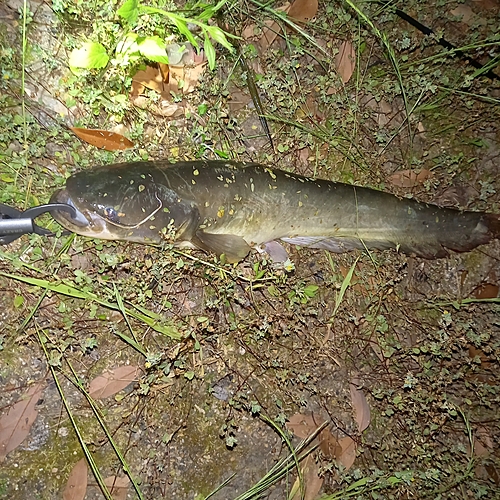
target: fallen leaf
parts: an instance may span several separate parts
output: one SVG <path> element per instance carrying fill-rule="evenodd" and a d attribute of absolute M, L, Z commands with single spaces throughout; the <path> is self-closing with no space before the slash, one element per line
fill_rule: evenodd
<path fill-rule="evenodd" d="M 399 187 L 410 188 L 422 184 L 427 180 L 432 178 L 434 174 L 430 171 L 425 169 L 421 169 L 419 174 L 412 170 L 404 170 L 398 171 L 388 177 L 388 181 L 395 186 Z"/>
<path fill-rule="evenodd" d="M 191 67 L 189 66 L 170 66 L 170 75 L 168 89 L 175 93 L 187 94 L 193 92 L 196 88 L 207 64 L 199 64 Z"/>
<path fill-rule="evenodd" d="M 328 428 L 324 428 L 320 433 L 317 439 L 321 450 L 326 457 L 334 459 L 343 465 L 347 470 L 351 467 L 356 457 L 356 443 L 351 437 L 346 437 L 339 440 L 334 436 Z M 311 435 L 314 431 L 324 423 L 325 419 L 316 414 L 307 415 L 301 414 L 294 414 L 285 425 L 296 436 L 304 439 Z"/>
<path fill-rule="evenodd" d="M 291 416 L 286 424 L 287 429 L 291 431 L 294 435 L 303 439 L 307 438 L 309 436 L 319 427 L 326 421 L 318 415 L 314 414 L 307 415 L 303 414 L 295 414 Z"/>
<path fill-rule="evenodd" d="M 345 437 L 338 441 L 340 446 L 342 450 L 340 454 L 337 458 L 337 461 L 341 463 L 347 471 L 352 466 L 355 460 L 356 456 L 356 443 L 353 439 L 349 437 Z"/>
<path fill-rule="evenodd" d="M 254 40 L 257 36 L 259 31 L 255 24 L 251 24 L 246 26 L 243 30 L 241 34 L 241 36 L 244 40 L 249 41 Z"/>
<path fill-rule="evenodd" d="M 322 452 L 327 458 L 336 459 L 342 453 L 342 449 L 337 438 L 336 438 L 327 427 L 319 434 L 319 442 L 320 448 Z"/>
<path fill-rule="evenodd" d="M 483 283 L 476 288 L 472 293 L 474 297 L 479 299 L 496 298 L 498 297 L 499 289 L 499 285 L 488 283 Z"/>
<path fill-rule="evenodd" d="M 303 462 L 301 468 L 301 472 L 303 483 L 303 489 L 301 488 L 300 479 L 298 476 L 292 487 L 288 498 L 292 500 L 314 500 L 317 496 L 324 482 L 324 478 L 319 475 L 319 467 L 312 456 L 310 454 Z M 302 491 L 304 494 L 302 497 Z"/>
<path fill-rule="evenodd" d="M 144 93 L 145 88 L 156 91 L 162 96 L 167 95 L 169 98 L 169 95 L 165 93 L 165 84 L 168 80 L 169 72 L 168 65 L 164 64 L 158 64 L 151 66 L 147 66 L 145 70 L 140 70 L 133 76 L 132 80 L 131 97 L 136 97 Z"/>
<path fill-rule="evenodd" d="M 129 477 L 125 476 L 111 476 L 103 480 L 108 488 L 114 500 L 124 500 L 126 499 L 130 483 Z"/>
<path fill-rule="evenodd" d="M 460 21 L 466 24 L 469 24 L 469 22 L 474 15 L 474 13 L 470 7 L 466 5 L 462 4 L 463 5 L 458 5 L 455 9 L 451 10 L 450 9 L 450 14 L 457 17 L 461 17 Z"/>
<path fill-rule="evenodd" d="M 306 23 L 312 19 L 317 13 L 318 9 L 318 0 L 297 0 L 293 2 L 288 11 L 288 16 L 293 20 L 298 23 Z"/>
<path fill-rule="evenodd" d="M 140 369 L 138 366 L 124 365 L 109 371 L 107 370 L 91 381 L 89 388 L 89 395 L 96 399 L 103 399 L 115 394 L 126 387 L 131 383 L 137 379 Z"/>
<path fill-rule="evenodd" d="M 69 476 L 63 493 L 63 500 L 83 500 L 86 494 L 88 481 L 88 467 L 85 459 L 82 459 L 76 463 Z"/>
<path fill-rule="evenodd" d="M 357 424 L 359 433 L 361 433 L 369 426 L 370 422 L 370 408 L 364 394 L 361 390 L 357 388 L 357 384 L 355 380 L 353 380 L 350 385 L 351 402 L 355 412 L 355 420 Z"/>
<path fill-rule="evenodd" d="M 480 365 L 482 369 L 488 369 L 492 367 L 492 363 L 488 358 L 488 357 L 482 350 L 478 349 L 473 345 L 469 343 L 468 350 L 469 358 L 471 359 L 478 358 L 480 361 Z"/>
<path fill-rule="evenodd" d="M 278 35 L 281 31 L 280 25 L 276 22 L 272 20 L 264 20 L 265 27 L 263 28 L 261 38 L 255 43 L 260 49 L 261 53 L 265 53 L 272 44 Z M 281 6 L 276 8 L 276 10 L 288 13 L 290 7 L 290 3 L 286 3 Z"/>
<path fill-rule="evenodd" d="M 110 151 L 123 150 L 131 148 L 135 145 L 128 139 L 120 134 L 104 130 L 96 129 L 91 129 L 70 127 L 74 134 L 82 140 L 98 148 Z"/>
<path fill-rule="evenodd" d="M 228 102 L 229 109 L 233 112 L 235 112 L 245 107 L 251 100 L 251 96 L 246 92 L 236 90 L 232 92 L 231 91 Z"/>
<path fill-rule="evenodd" d="M 41 396 L 44 386 L 41 382 L 31 386 L 21 398 L 9 410 L 0 420 L 0 463 L 3 462 L 8 454 L 15 449 L 26 439 L 39 412 L 35 408 L 37 403 Z"/>
<path fill-rule="evenodd" d="M 343 83 L 347 83 L 350 79 L 354 71 L 356 63 L 356 55 L 355 50 L 351 42 L 345 41 L 340 45 L 339 52 L 335 58 L 335 65 L 338 72 L 341 78 Z"/>

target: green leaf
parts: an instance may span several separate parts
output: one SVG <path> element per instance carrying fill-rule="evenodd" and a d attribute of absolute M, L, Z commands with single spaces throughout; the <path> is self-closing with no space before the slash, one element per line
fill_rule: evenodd
<path fill-rule="evenodd" d="M 129 32 L 122 41 L 117 44 L 115 51 L 117 55 L 130 56 L 135 54 L 139 54 L 139 50 L 138 41 L 139 38 L 137 34 L 132 32 Z"/>
<path fill-rule="evenodd" d="M 214 13 L 215 13 L 214 9 L 215 8 L 210 6 L 210 7 L 207 8 L 197 16 L 197 19 L 200 21 L 205 22 L 213 17 Z"/>
<path fill-rule="evenodd" d="M 87 42 L 79 49 L 75 49 L 70 53 L 69 62 L 70 67 L 75 68 L 93 69 L 105 67 L 109 61 L 109 57 L 103 45 L 96 42 Z"/>
<path fill-rule="evenodd" d="M 20 295 L 16 295 L 16 296 L 14 299 L 14 307 L 17 308 L 21 307 L 23 305 L 24 301 L 24 297 Z"/>
<path fill-rule="evenodd" d="M 212 71 L 215 67 L 216 59 L 216 55 L 215 50 L 212 43 L 209 38 L 208 35 L 205 35 L 204 48 L 205 54 L 207 58 L 209 66 L 209 67 Z"/>
<path fill-rule="evenodd" d="M 138 0 L 126 0 L 124 4 L 118 9 L 117 14 L 124 19 L 131 25 L 135 25 L 136 21 L 137 21 L 139 12 L 138 8 L 138 4 L 139 4 Z"/>
<path fill-rule="evenodd" d="M 160 37 L 156 36 L 150 36 L 145 38 L 138 42 L 139 52 L 145 57 L 153 61 L 161 63 L 168 64 L 169 62 L 168 56 L 166 52 L 166 44 Z"/>
<path fill-rule="evenodd" d="M 339 292 L 335 300 L 335 305 L 334 310 L 331 316 L 334 317 L 339 308 L 344 296 L 347 289 L 351 283 L 351 282 L 355 268 L 359 259 L 359 256 L 352 265 L 344 279 Z"/>
<path fill-rule="evenodd" d="M 215 26 L 208 26 L 207 25 L 206 30 L 210 36 L 212 38 L 217 42 L 219 43 L 232 52 L 234 48 L 228 40 L 224 31 L 219 28 Z"/>
<path fill-rule="evenodd" d="M 306 296 L 311 298 L 315 296 L 317 292 L 319 287 L 316 285 L 309 285 L 304 288 L 304 293 Z"/>
<path fill-rule="evenodd" d="M 188 28 L 186 23 L 185 22 L 180 20 L 175 17 L 170 17 L 171 20 L 175 25 L 180 33 L 185 36 L 188 41 L 196 48 L 200 47 L 199 46 L 193 35 Z"/>

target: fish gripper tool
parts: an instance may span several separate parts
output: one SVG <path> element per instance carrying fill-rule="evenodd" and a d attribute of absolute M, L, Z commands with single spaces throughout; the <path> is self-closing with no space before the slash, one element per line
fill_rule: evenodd
<path fill-rule="evenodd" d="M 50 203 L 33 207 L 25 211 L 21 211 L 7 205 L 0 203 L 0 245 L 7 245 L 23 235 L 34 233 L 40 235 L 53 235 L 52 232 L 35 224 L 34 219 L 39 216 L 56 210 L 68 212 L 73 219 L 76 215 L 75 208 L 64 203 Z"/>

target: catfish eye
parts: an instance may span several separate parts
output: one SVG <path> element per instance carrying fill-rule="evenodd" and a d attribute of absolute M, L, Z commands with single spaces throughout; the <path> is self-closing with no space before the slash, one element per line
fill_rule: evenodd
<path fill-rule="evenodd" d="M 112 207 L 105 207 L 104 210 L 104 216 L 109 220 L 112 222 L 118 222 L 119 218 L 116 210 Z"/>

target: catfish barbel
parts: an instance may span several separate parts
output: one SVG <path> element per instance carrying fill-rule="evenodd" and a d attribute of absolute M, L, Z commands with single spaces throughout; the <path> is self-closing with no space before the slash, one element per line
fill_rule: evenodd
<path fill-rule="evenodd" d="M 228 262 L 237 262 L 243 259 L 253 247 L 279 240 L 302 246 L 341 252 L 357 249 L 397 249 L 405 253 L 427 258 L 439 258 L 448 255 L 450 249 L 461 253 L 500 237 L 500 215 L 456 210 L 418 202 L 372 189 L 306 177 L 253 163 L 245 164 L 223 161 L 193 161 L 171 164 L 166 161 L 149 161 L 108 165 L 78 172 L 67 179 L 66 188 L 53 194 L 51 201 L 70 204 L 78 211 L 75 219 L 64 212 L 53 213 L 56 220 L 67 229 L 81 235 L 108 240 L 120 240 L 157 245 L 169 238 L 179 245 L 191 246 L 225 256 Z"/>

